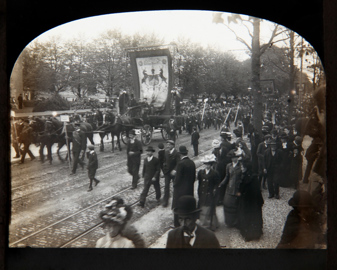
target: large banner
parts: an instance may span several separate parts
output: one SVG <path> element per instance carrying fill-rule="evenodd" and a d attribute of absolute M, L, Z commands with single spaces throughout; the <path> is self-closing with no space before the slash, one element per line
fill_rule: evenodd
<path fill-rule="evenodd" d="M 130 59 L 135 88 L 135 97 L 142 101 L 146 101 L 149 105 L 154 107 L 155 111 L 165 111 L 164 113 L 169 111 L 171 97 L 172 79 L 172 66 L 171 55 L 169 49 L 165 48 L 164 49 L 156 47 L 148 47 L 144 48 L 140 48 L 129 50 Z"/>

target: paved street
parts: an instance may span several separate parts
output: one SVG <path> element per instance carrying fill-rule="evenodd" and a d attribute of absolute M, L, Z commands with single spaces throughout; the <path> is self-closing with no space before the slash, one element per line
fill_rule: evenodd
<path fill-rule="evenodd" d="M 96 242 L 104 234 L 97 214 L 104 208 L 105 202 L 116 195 L 123 197 L 127 204 L 132 205 L 134 213 L 131 223 L 137 228 L 145 240 L 147 248 L 165 248 L 167 234 L 173 222 L 173 216 L 170 207 L 165 208 L 157 205 L 153 194 L 154 190 L 150 188 L 150 194 L 144 209 L 136 205 L 143 187 L 141 181 L 136 190 L 131 190 L 131 176 L 127 173 L 126 164 L 125 145 L 122 145 L 122 151 L 115 150 L 115 153 L 111 153 L 111 145 L 106 145 L 104 153 L 99 151 L 98 143 L 99 139 L 95 135 L 96 150 L 99 160 L 99 168 L 97 172 L 97 178 L 102 182 L 91 192 L 87 192 L 88 180 L 86 170 L 78 169 L 76 175 L 71 176 L 68 162 L 63 163 L 55 157 L 52 166 L 46 161 L 43 165 L 37 160 L 31 161 L 27 157 L 25 164 L 20 165 L 16 162 L 12 162 L 12 218 L 9 230 L 9 241 L 11 247 L 94 247 Z M 275 248 L 280 238 L 285 220 L 290 208 L 287 203 L 295 190 L 290 188 L 281 188 L 280 192 L 281 200 L 267 199 L 267 190 L 262 190 L 265 203 L 263 207 L 264 233 L 260 241 L 245 242 L 237 229 L 227 228 L 224 224 L 223 210 L 222 206 L 218 206 L 216 210 L 221 225 L 216 234 L 223 248 Z M 186 145 L 190 150 L 190 156 L 194 161 L 199 170 L 202 166 L 201 160 L 202 156 L 211 152 L 211 143 L 214 138 L 219 139 L 219 130 L 210 129 L 201 131 L 200 147 L 200 154 L 198 158 L 191 157 L 192 149 L 190 145 L 190 136 L 184 131 L 177 141 L 177 148 L 181 145 Z M 163 141 L 160 133 L 154 133 L 151 145 L 157 149 L 158 143 Z M 32 146 L 33 153 L 38 156 L 37 148 Z M 305 149 L 310 142 L 307 138 L 304 142 Z M 161 188 L 165 180 L 161 178 Z M 197 190 L 197 183 L 195 183 L 195 193 Z M 56 146 L 52 149 L 55 153 Z M 109 140 L 105 139 L 106 144 Z"/>

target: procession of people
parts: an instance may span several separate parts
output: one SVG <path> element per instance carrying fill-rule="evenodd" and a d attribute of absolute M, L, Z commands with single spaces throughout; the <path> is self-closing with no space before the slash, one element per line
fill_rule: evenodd
<path fill-rule="evenodd" d="M 167 248 L 221 248 L 215 233 L 222 221 L 228 229 L 238 229 L 245 241 L 257 241 L 263 236 L 263 210 L 264 200 L 262 194 L 264 188 L 268 190 L 268 200 L 281 199 L 280 187 L 293 189 L 295 198 L 288 203 L 295 208 L 288 219 L 295 215 L 298 220 L 306 217 L 306 213 L 302 208 L 310 208 L 310 215 L 318 218 L 318 226 L 313 229 L 316 236 L 308 245 L 295 243 L 302 248 L 312 247 L 322 242 L 324 231 L 324 218 L 326 214 L 326 177 L 324 173 L 325 144 L 324 121 L 324 107 L 319 101 L 321 93 L 316 92 L 318 100 L 315 113 L 306 111 L 307 107 L 296 107 L 291 119 L 281 104 L 278 108 L 275 103 L 282 104 L 280 101 L 267 105 L 263 116 L 263 137 L 257 140 L 257 132 L 252 121 L 253 110 L 249 99 L 233 100 L 229 102 L 215 103 L 203 101 L 193 104 L 181 104 L 180 109 L 184 118 L 183 129 L 186 135 L 190 135 L 193 153 L 189 153 L 187 145 L 178 145 L 177 130 L 174 121 L 175 117 L 171 116 L 168 123 L 168 140 L 157 147 L 149 146 L 145 149 L 146 157 L 142 160 L 143 147 L 134 129 L 130 130 L 126 153 L 127 171 L 130 175 L 131 188 L 136 190 L 140 181 L 144 181 L 143 189 L 139 198 L 139 207 L 146 207 L 150 186 L 154 187 L 157 204 L 168 208 L 171 197 L 172 222 L 167 241 Z M 141 237 L 135 233 L 141 244 L 137 245 L 124 231 L 132 215 L 132 209 L 124 203 L 123 198 L 110 202 L 99 216 L 103 220 L 106 236 L 98 240 L 97 247 L 144 247 Z M 29 148 L 31 141 L 26 139 L 31 135 L 30 123 L 26 119 L 12 128 L 12 141 L 17 157 L 21 156 L 22 164 L 27 153 L 33 161 L 34 157 Z M 85 164 L 79 154 L 87 150 L 86 137 L 80 129 L 80 120 L 75 120 L 72 138 L 73 145 L 72 150 L 73 158 L 72 175 L 76 173 L 78 163 L 83 169 Z M 95 176 L 99 171 L 99 155 L 94 150 L 94 145 L 89 145 L 87 155 L 88 161 L 89 191 L 100 182 Z M 211 128 L 219 131 L 219 135 L 209 140 L 209 146 L 212 150 L 211 154 L 201 156 L 198 148 L 199 140 L 203 138 L 203 130 Z M 315 127 L 316 133 L 304 134 L 296 120 L 306 114 L 310 116 L 306 124 Z M 287 221 L 279 247 L 292 247 L 288 236 L 292 228 Z M 309 135 L 313 139 L 305 155 L 302 143 L 305 135 Z M 126 103 L 131 101 L 134 108 L 133 95 L 130 100 L 123 92 L 123 102 L 120 106 L 122 112 L 127 111 Z M 216 209 L 223 206 L 223 220 L 219 218 Z M 302 171 L 303 156 L 308 160 L 306 169 Z M 109 115 L 104 112 L 102 125 L 106 124 Z M 199 169 L 196 165 L 195 159 L 200 159 L 202 165 Z M 21 136 L 17 136 L 18 131 L 14 127 L 22 129 Z M 18 141 L 23 146 L 22 151 L 18 145 Z M 304 187 L 309 194 L 301 192 Z M 301 196 L 305 196 L 305 202 L 301 201 Z M 309 229 L 305 233 L 312 233 Z"/>

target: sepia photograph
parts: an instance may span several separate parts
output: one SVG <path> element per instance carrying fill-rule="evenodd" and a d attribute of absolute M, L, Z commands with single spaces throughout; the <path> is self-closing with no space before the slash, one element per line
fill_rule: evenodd
<path fill-rule="evenodd" d="M 298 33 L 276 22 L 244 14 L 204 10 L 154 10 L 105 14 L 74 20 L 46 31 L 29 42 L 18 56 L 11 71 L 9 83 L 10 111 L 10 219 L 8 227 L 8 248 L 27 248 L 164 249 L 274 250 L 326 250 L 328 245 L 327 192 L 326 75 L 320 56 L 311 43 Z"/>

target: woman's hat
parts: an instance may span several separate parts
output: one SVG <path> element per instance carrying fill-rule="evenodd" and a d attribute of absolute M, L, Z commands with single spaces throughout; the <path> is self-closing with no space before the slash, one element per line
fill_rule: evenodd
<path fill-rule="evenodd" d="M 220 148 L 221 146 L 221 145 L 220 141 L 216 140 L 213 140 L 212 143 L 212 147 L 215 148 Z"/>
<path fill-rule="evenodd" d="M 179 216 L 184 216 L 200 212 L 202 210 L 196 207 L 196 200 L 193 196 L 187 195 L 183 195 L 185 196 L 181 196 L 178 200 L 176 209 L 175 207 L 174 210 L 174 214 L 176 214 Z"/>
<path fill-rule="evenodd" d="M 183 154 L 187 154 L 188 152 L 187 148 L 185 147 L 187 146 L 180 146 L 179 149 L 179 153 Z"/>
<path fill-rule="evenodd" d="M 152 146 L 148 146 L 146 150 L 144 151 L 148 151 L 155 152 L 155 150 Z"/>
<path fill-rule="evenodd" d="M 227 157 L 231 158 L 240 157 L 242 156 L 242 151 L 239 151 L 235 149 L 233 149 L 229 151 L 227 155 Z"/>
<path fill-rule="evenodd" d="M 113 223 L 121 225 L 124 225 L 127 221 L 131 219 L 132 213 L 132 209 L 128 206 L 124 204 L 123 199 L 119 198 L 114 198 L 113 200 L 106 205 L 105 206 L 105 210 L 100 212 L 99 217 L 106 223 Z"/>
<path fill-rule="evenodd" d="M 88 148 L 90 150 L 94 150 L 95 149 L 94 145 L 89 145 Z"/>
<path fill-rule="evenodd" d="M 172 140 L 167 140 L 166 143 L 168 143 L 172 145 L 175 145 L 175 142 Z"/>
<path fill-rule="evenodd" d="M 293 207 L 314 207 L 314 203 L 313 203 L 311 195 L 307 191 L 301 190 L 299 190 L 294 193 L 292 198 L 288 201 L 288 204 Z"/>
<path fill-rule="evenodd" d="M 204 156 L 202 160 L 201 161 L 202 163 L 207 164 L 216 162 L 216 158 L 214 154 L 212 154 Z"/>

